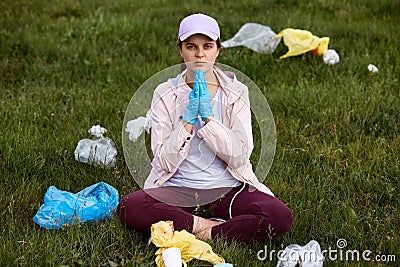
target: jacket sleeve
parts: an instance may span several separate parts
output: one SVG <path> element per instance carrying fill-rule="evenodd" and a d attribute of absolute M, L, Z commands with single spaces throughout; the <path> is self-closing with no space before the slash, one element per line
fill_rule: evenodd
<path fill-rule="evenodd" d="M 236 169 L 248 163 L 250 157 L 253 149 L 253 143 L 251 119 L 251 114 L 247 89 L 231 106 L 225 106 L 221 109 L 223 110 L 227 109 L 228 113 L 230 113 L 230 118 L 229 127 L 225 126 L 223 123 L 216 119 L 212 119 L 203 127 L 197 132 L 198 136 L 203 139 L 208 147 L 221 159 L 229 166 L 234 169 Z"/>
<path fill-rule="evenodd" d="M 182 162 L 188 155 L 189 151 L 190 142 L 193 136 L 193 134 L 188 133 L 180 121 L 174 128 L 173 123 L 177 119 L 170 117 L 177 113 L 172 110 L 171 105 L 167 105 L 163 99 L 163 97 L 172 97 L 171 93 L 169 92 L 162 94 L 162 90 L 157 90 L 160 88 L 157 88 L 154 93 L 151 107 L 152 113 L 151 146 L 154 158 L 153 157 L 152 166 L 156 169 L 158 173 L 162 171 L 169 172 L 175 172 Z"/>

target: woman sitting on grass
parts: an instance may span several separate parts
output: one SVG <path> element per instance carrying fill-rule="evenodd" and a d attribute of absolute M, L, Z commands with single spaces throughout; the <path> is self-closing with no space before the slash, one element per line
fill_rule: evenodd
<path fill-rule="evenodd" d="M 203 240 L 209 240 L 220 236 L 230 240 L 245 242 L 265 240 L 282 235 L 290 229 L 292 222 L 292 215 L 290 209 L 272 194 L 266 186 L 259 182 L 253 171 L 249 160 L 253 147 L 251 116 L 247 87 L 236 79 L 233 73 L 224 72 L 217 67 L 215 63 L 221 47 L 219 26 L 215 19 L 202 14 L 194 14 L 181 20 L 178 36 L 179 51 L 186 69 L 179 75 L 158 86 L 154 92 L 151 109 L 152 113 L 151 147 L 153 152 L 152 170 L 144 185 L 144 190 L 135 191 L 123 198 L 117 207 L 117 213 L 121 221 L 126 227 L 142 231 L 149 231 L 152 224 L 162 220 L 173 221 L 175 230 L 187 230 Z M 206 218 L 193 214 L 201 208 L 216 218 Z"/>

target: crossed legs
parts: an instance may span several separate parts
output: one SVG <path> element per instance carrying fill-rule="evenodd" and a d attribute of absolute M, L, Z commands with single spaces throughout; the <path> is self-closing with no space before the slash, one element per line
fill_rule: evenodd
<path fill-rule="evenodd" d="M 122 199 L 117 208 L 117 214 L 122 222 L 128 228 L 134 229 L 145 232 L 149 231 L 152 224 L 162 220 L 169 220 L 173 221 L 175 230 L 185 230 L 194 234 L 200 239 L 205 240 L 209 240 L 221 235 L 229 240 L 234 240 L 242 242 L 248 242 L 252 240 L 261 241 L 280 236 L 290 229 L 292 222 L 292 215 L 290 209 L 278 199 L 257 190 L 251 191 L 247 187 L 237 195 L 232 204 L 231 209 L 232 218 L 230 218 L 229 209 L 233 197 L 240 187 L 231 189 L 226 195 L 206 205 L 206 208 L 210 210 L 213 216 L 226 220 L 226 222 L 222 223 L 198 216 L 192 214 L 194 207 L 181 207 L 165 203 L 153 197 L 165 193 L 166 188 L 158 188 L 152 189 L 155 194 L 150 191 L 139 190 L 128 195 Z"/>

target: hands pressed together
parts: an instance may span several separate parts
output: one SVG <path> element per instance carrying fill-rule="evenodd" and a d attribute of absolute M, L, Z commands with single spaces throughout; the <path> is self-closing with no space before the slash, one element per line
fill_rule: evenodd
<path fill-rule="evenodd" d="M 198 115 L 204 120 L 213 116 L 213 113 L 211 103 L 211 94 L 208 89 L 205 78 L 205 74 L 203 70 L 197 70 L 195 73 L 194 84 L 193 88 L 189 94 L 189 103 L 186 109 L 185 113 L 182 118 L 185 121 L 193 125 L 197 123 Z"/>

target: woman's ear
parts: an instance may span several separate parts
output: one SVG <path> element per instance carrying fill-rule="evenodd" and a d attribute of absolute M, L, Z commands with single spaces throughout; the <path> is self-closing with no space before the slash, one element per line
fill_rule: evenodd
<path fill-rule="evenodd" d="M 218 57 L 220 52 L 220 48 L 217 48 L 218 50 L 216 57 L 217 58 Z"/>

